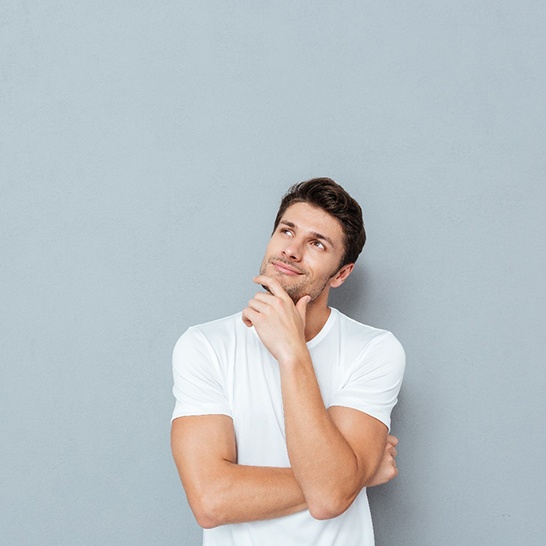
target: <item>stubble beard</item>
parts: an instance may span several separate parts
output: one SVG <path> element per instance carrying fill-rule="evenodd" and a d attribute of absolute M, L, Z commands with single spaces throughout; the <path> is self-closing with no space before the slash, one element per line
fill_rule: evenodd
<path fill-rule="evenodd" d="M 309 291 L 309 280 L 308 282 L 309 273 L 299 268 L 298 269 L 301 273 L 301 277 L 296 283 L 287 283 L 284 279 L 282 274 L 277 274 L 269 275 L 278 279 L 281 285 L 295 304 L 304 296 L 307 295 L 311 296 L 310 304 L 317 299 L 326 287 L 331 278 L 332 277 L 324 278 L 321 286 Z M 268 260 L 264 259 L 260 268 L 260 275 L 267 275 L 267 266 L 272 264 L 274 262 L 280 262 L 293 267 L 295 266 L 288 261 L 278 258 L 272 258 Z M 263 286 L 264 289 L 269 290 L 266 286 Z"/>

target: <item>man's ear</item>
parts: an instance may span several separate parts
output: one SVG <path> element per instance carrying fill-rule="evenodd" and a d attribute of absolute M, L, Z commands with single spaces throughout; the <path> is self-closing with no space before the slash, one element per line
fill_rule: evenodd
<path fill-rule="evenodd" d="M 333 288 L 340 286 L 348 277 L 352 272 L 354 268 L 355 263 L 351 263 L 344 266 L 331 278 L 330 282 L 330 286 Z"/>

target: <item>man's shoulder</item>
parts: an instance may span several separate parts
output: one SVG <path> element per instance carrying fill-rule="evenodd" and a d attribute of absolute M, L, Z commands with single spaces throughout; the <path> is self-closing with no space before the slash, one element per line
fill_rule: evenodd
<path fill-rule="evenodd" d="M 337 309 L 332 308 L 332 312 L 336 313 L 340 327 L 346 330 L 348 334 L 360 336 L 364 335 L 368 337 L 374 337 L 392 333 L 388 330 L 373 326 L 359 321 L 346 315 Z"/>
<path fill-rule="evenodd" d="M 242 320 L 242 311 L 232 315 L 193 325 L 188 328 L 182 335 L 180 339 L 193 339 L 198 338 L 205 339 L 210 343 L 232 339 L 244 335 L 245 330 L 249 330 L 244 324 Z"/>
<path fill-rule="evenodd" d="M 340 336 L 353 341 L 363 346 L 375 343 L 380 341 L 389 345 L 397 346 L 401 346 L 400 342 L 391 331 L 386 329 L 372 326 L 356 320 L 335 309 L 331 310 L 337 314 L 337 319 L 339 326 Z"/>
<path fill-rule="evenodd" d="M 189 330 L 190 329 L 197 329 L 203 332 L 221 330 L 227 328 L 231 328 L 236 325 L 240 322 L 242 323 L 242 317 L 241 319 L 242 312 L 237 312 L 237 313 L 227 316 L 215 319 L 205 322 L 190 326 Z"/>

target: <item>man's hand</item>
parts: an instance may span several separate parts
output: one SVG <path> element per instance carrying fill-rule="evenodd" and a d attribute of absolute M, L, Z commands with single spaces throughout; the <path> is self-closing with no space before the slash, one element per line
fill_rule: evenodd
<path fill-rule="evenodd" d="M 387 443 L 387 427 L 378 419 L 352 408 L 334 406 L 326 410 L 310 355 L 305 342 L 305 324 L 307 305 L 311 299 L 309 295 L 304 296 L 295 304 L 276 278 L 260 275 L 253 281 L 266 287 L 270 293 L 258 293 L 243 311 L 242 318 L 246 326 L 254 326 L 261 341 L 279 364 L 288 453 L 295 480 L 301 489 L 308 509 L 315 519 L 328 519 L 339 516 L 349 507 L 363 487 L 385 483 L 394 477 L 396 470 L 395 461 L 396 451 L 394 438 Z"/>
<path fill-rule="evenodd" d="M 398 438 L 392 435 L 387 435 L 387 441 L 381 462 L 378 469 L 367 485 L 367 487 L 371 487 L 384 484 L 396 477 L 398 473 L 396 462 L 397 450 L 395 446 L 398 444 Z"/>
<path fill-rule="evenodd" d="M 304 296 L 295 304 L 277 279 L 263 275 L 259 275 L 253 279 L 255 283 L 267 286 L 269 293 L 259 292 L 249 302 L 248 306 L 244 309 L 242 314 L 243 322 L 248 326 L 254 326 L 261 341 L 278 362 L 291 358 L 299 352 L 306 351 L 305 338 L 305 321 L 307 305 L 311 299 L 309 295 Z"/>

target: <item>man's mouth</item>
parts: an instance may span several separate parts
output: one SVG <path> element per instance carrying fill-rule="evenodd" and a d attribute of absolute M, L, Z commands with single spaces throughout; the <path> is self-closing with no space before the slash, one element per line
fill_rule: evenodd
<path fill-rule="evenodd" d="M 298 269 L 282 261 L 278 260 L 273 260 L 271 262 L 276 271 L 282 274 L 294 276 L 302 275 L 303 273 Z"/>

